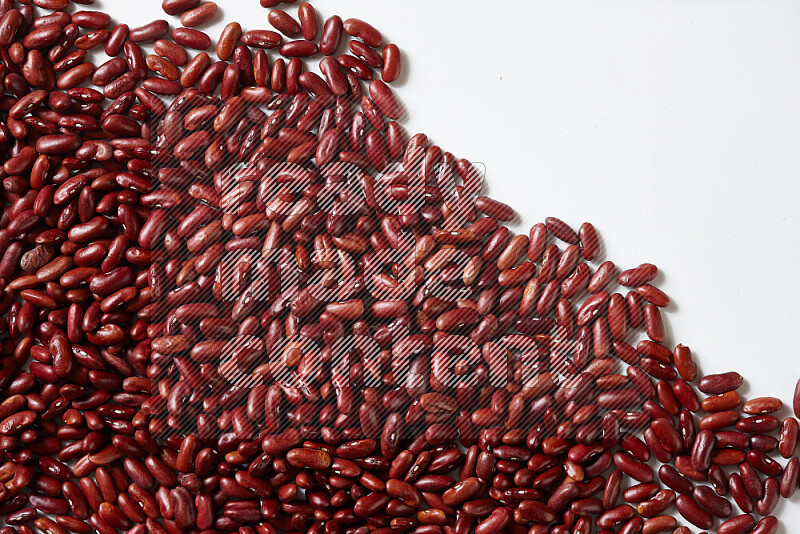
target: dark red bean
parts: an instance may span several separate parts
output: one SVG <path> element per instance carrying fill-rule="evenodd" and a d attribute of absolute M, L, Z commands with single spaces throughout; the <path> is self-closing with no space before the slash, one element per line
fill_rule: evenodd
<path fill-rule="evenodd" d="M 202 0 L 163 0 L 162 4 L 162 8 L 165 13 L 175 16 L 183 13 L 198 6 Z"/>
<path fill-rule="evenodd" d="M 707 486 L 697 486 L 693 492 L 693 496 L 696 502 L 705 510 L 715 516 L 721 518 L 728 518 L 732 513 L 732 507 L 729 501 L 717 495 L 712 489 Z"/>
<path fill-rule="evenodd" d="M 198 6 L 182 13 L 180 19 L 183 26 L 192 28 L 199 26 L 213 19 L 217 12 L 217 5 L 213 2 L 204 2 Z"/>
<path fill-rule="evenodd" d="M 338 62 L 331 57 L 325 57 L 320 62 L 320 69 L 325 78 L 330 89 L 335 95 L 345 95 L 347 92 L 349 87 L 346 78 L 339 65 Z"/>
<path fill-rule="evenodd" d="M 338 16 L 334 15 L 326 20 L 320 40 L 320 51 L 323 55 L 328 56 L 335 54 L 339 47 L 343 30 L 343 24 L 342 19 Z"/>
<path fill-rule="evenodd" d="M 744 534 L 752 531 L 756 524 L 756 521 L 751 514 L 742 514 L 726 521 L 720 524 L 717 530 L 718 534 Z"/>
<path fill-rule="evenodd" d="M 554 217 L 548 217 L 545 222 L 548 230 L 556 237 L 561 240 L 570 244 L 579 244 L 579 237 L 577 233 L 564 222 Z"/>
<path fill-rule="evenodd" d="M 318 52 L 318 48 L 317 44 L 311 41 L 301 40 L 284 43 L 281 47 L 280 50 L 281 55 L 291 58 L 298 57 L 309 57 L 314 55 Z"/>
<path fill-rule="evenodd" d="M 682 495 L 677 498 L 675 505 L 679 513 L 688 521 L 699 528 L 704 529 L 710 529 L 714 523 L 713 517 L 707 512 L 701 508 L 693 498 L 687 495 Z"/>
<path fill-rule="evenodd" d="M 164 20 L 157 20 L 142 26 L 130 30 L 129 37 L 133 42 L 149 42 L 164 37 L 169 31 L 169 23 Z"/>
<path fill-rule="evenodd" d="M 399 48 L 394 44 L 388 44 L 383 48 L 382 55 L 383 65 L 381 73 L 381 76 L 384 82 L 389 83 L 396 81 L 399 77 L 402 69 L 402 58 Z"/>
<path fill-rule="evenodd" d="M 702 392 L 710 395 L 719 394 L 737 390 L 743 384 L 743 377 L 735 372 L 729 372 L 720 374 L 707 375 L 700 380 L 698 387 Z"/>
<path fill-rule="evenodd" d="M 314 40 L 317 34 L 317 26 L 318 22 L 316 12 L 312 5 L 306 2 L 300 4 L 298 11 L 298 17 L 300 21 L 302 35 L 305 40 Z"/>
<path fill-rule="evenodd" d="M 793 410 L 795 417 L 800 418 L 800 380 L 798 380 L 795 389 L 793 397 Z"/>
<path fill-rule="evenodd" d="M 777 518 L 773 516 L 768 516 L 761 519 L 757 525 L 755 529 L 751 530 L 753 534 L 774 534 L 778 531 L 779 525 Z"/>
<path fill-rule="evenodd" d="M 284 11 L 277 9 L 269 11 L 268 18 L 268 22 L 276 29 L 288 37 L 295 37 L 301 34 L 301 25 L 287 13 Z"/>
<path fill-rule="evenodd" d="M 172 39 L 179 45 L 198 50 L 207 50 L 211 44 L 211 40 L 209 36 L 203 32 L 197 30 L 186 28 L 176 28 L 172 33 Z"/>

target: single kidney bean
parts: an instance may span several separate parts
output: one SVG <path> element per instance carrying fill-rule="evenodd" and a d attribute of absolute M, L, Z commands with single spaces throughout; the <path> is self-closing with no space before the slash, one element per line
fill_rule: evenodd
<path fill-rule="evenodd" d="M 280 53 L 285 57 L 291 58 L 300 57 L 309 57 L 315 55 L 318 51 L 318 46 L 313 41 L 299 40 L 297 41 L 293 41 L 283 44 L 280 49 Z"/>
<path fill-rule="evenodd" d="M 169 23 L 163 19 L 159 19 L 145 25 L 130 30 L 129 35 L 130 40 L 137 43 L 142 42 L 150 42 L 165 36 L 169 31 Z"/>
<path fill-rule="evenodd" d="M 768 516 L 761 519 L 754 530 L 753 528 L 753 534 L 775 534 L 778 530 L 779 524 L 777 519 L 773 516 Z"/>
<path fill-rule="evenodd" d="M 402 108 L 390 88 L 382 80 L 373 80 L 369 86 L 370 96 L 382 113 L 391 119 L 399 119 L 403 113 Z"/>
<path fill-rule="evenodd" d="M 688 347 L 678 344 L 674 350 L 673 355 L 675 366 L 682 379 L 688 382 L 693 382 L 697 376 L 697 366 L 692 358 L 691 351 Z"/>
<path fill-rule="evenodd" d="M 282 44 L 282 37 L 276 32 L 268 30 L 251 30 L 242 34 L 241 41 L 245 45 L 268 49 L 275 48 Z"/>
<path fill-rule="evenodd" d="M 342 19 L 338 16 L 334 15 L 327 19 L 323 26 L 323 30 L 320 41 L 320 51 L 323 55 L 328 56 L 335 54 L 339 47 L 341 40 L 343 29 L 343 24 Z"/>
<path fill-rule="evenodd" d="M 317 26 L 318 22 L 316 12 L 312 5 L 306 2 L 300 4 L 298 11 L 298 17 L 300 21 L 301 31 L 304 39 L 309 40 L 315 40 L 317 33 Z"/>
<path fill-rule="evenodd" d="M 791 417 L 787 417 L 783 422 L 781 426 L 780 439 L 778 449 L 781 455 L 785 458 L 790 458 L 793 456 L 797 446 L 798 432 L 798 425 L 797 420 Z"/>
<path fill-rule="evenodd" d="M 784 470 L 780 483 L 780 492 L 781 496 L 787 499 L 791 498 L 796 491 L 800 477 L 800 459 L 795 457 L 788 462 Z"/>
<path fill-rule="evenodd" d="M 370 46 L 374 48 L 381 46 L 382 42 L 382 37 L 379 31 L 365 22 L 354 18 L 349 18 L 343 22 L 343 29 L 347 34 L 360 39 Z"/>
<path fill-rule="evenodd" d="M 167 14 L 175 16 L 198 6 L 202 0 L 163 0 L 162 5 L 162 10 Z"/>
<path fill-rule="evenodd" d="M 383 65 L 381 73 L 382 80 L 387 83 L 391 83 L 395 81 L 399 78 L 402 68 L 402 59 L 400 49 L 394 44 L 387 44 L 382 51 L 382 57 Z"/>
<path fill-rule="evenodd" d="M 325 57 L 320 62 L 320 69 L 324 76 L 332 92 L 337 95 L 345 95 L 348 90 L 347 80 L 338 63 L 338 62 L 331 57 Z"/>
<path fill-rule="evenodd" d="M 596 293 L 603 290 L 606 287 L 613 277 L 615 271 L 615 267 L 614 263 L 610 261 L 607 261 L 600 265 L 594 275 L 590 279 L 587 289 L 590 293 Z"/>
<path fill-rule="evenodd" d="M 696 502 L 705 510 L 717 517 L 722 518 L 730 517 L 732 513 L 732 507 L 729 501 L 717 495 L 712 489 L 707 486 L 697 486 L 693 492 L 693 496 Z"/>
<path fill-rule="evenodd" d="M 756 521 L 751 514 L 741 514 L 722 523 L 718 527 L 717 532 L 721 534 L 743 534 L 752 531 L 756 524 Z"/>
<path fill-rule="evenodd" d="M 750 513 L 756 508 L 753 500 L 746 490 L 743 480 L 738 473 L 732 473 L 729 477 L 728 482 L 731 494 L 738 507 L 745 513 Z"/>
<path fill-rule="evenodd" d="M 176 28 L 172 33 L 172 39 L 179 45 L 189 48 L 203 51 L 208 49 L 211 44 L 211 40 L 209 36 L 203 32 L 197 30 L 186 28 Z"/>
<path fill-rule="evenodd" d="M 756 504 L 756 508 L 759 514 L 763 516 L 767 516 L 772 513 L 777 504 L 780 497 L 779 489 L 780 483 L 775 477 L 770 477 L 765 480 L 764 487 L 764 496 Z"/>
<path fill-rule="evenodd" d="M 285 11 L 278 9 L 272 9 L 268 15 L 268 22 L 276 29 L 288 37 L 295 37 L 301 34 L 301 25 L 287 13 Z"/>
<path fill-rule="evenodd" d="M 183 26 L 191 28 L 202 25 L 203 24 L 214 18 L 217 12 L 217 5 L 213 2 L 204 2 L 198 6 L 182 13 L 180 19 Z"/>
<path fill-rule="evenodd" d="M 687 495 L 681 495 L 676 500 L 676 507 L 681 515 L 688 521 L 699 528 L 704 529 L 710 529 L 714 523 L 713 517 L 707 512 L 701 508 L 693 498 Z"/>
<path fill-rule="evenodd" d="M 702 378 L 698 384 L 698 388 L 704 393 L 709 394 L 721 394 L 738 389 L 743 384 L 743 377 L 735 372 L 730 372 L 721 374 L 707 375 Z"/>
<path fill-rule="evenodd" d="M 224 28 L 217 43 L 216 50 L 216 54 L 220 61 L 226 61 L 232 57 L 236 43 L 241 37 L 243 32 L 240 24 L 236 22 L 231 22 Z"/>
<path fill-rule="evenodd" d="M 658 271 L 657 267 L 651 264 L 643 264 L 638 267 L 621 272 L 618 277 L 618 283 L 623 286 L 630 287 L 634 287 L 641 286 L 653 280 L 657 276 Z"/>
<path fill-rule="evenodd" d="M 383 65 L 383 61 L 382 56 L 373 49 L 360 41 L 351 41 L 347 44 L 349 49 L 354 56 L 362 61 L 371 68 L 380 69 Z"/>
<path fill-rule="evenodd" d="M 733 409 L 741 404 L 741 398 L 734 390 L 729 392 L 705 398 L 701 403 L 702 409 L 708 412 L 719 412 Z"/>
<path fill-rule="evenodd" d="M 125 24 L 117 24 L 111 31 L 109 38 L 105 44 L 105 51 L 108 56 L 113 57 L 117 56 L 122 52 L 125 41 L 128 39 L 130 28 Z"/>
<path fill-rule="evenodd" d="M 800 418 L 800 380 L 798 380 L 795 389 L 793 397 L 793 410 L 795 417 Z"/>

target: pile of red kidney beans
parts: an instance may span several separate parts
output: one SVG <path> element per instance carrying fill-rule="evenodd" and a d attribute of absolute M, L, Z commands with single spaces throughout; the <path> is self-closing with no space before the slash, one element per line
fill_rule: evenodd
<path fill-rule="evenodd" d="M 202 0 L 163 0 L 163 11 L 181 21 L 158 20 L 134 29 L 86 6 L 93 0 L 0 0 L 0 146 L 4 152 L 0 225 L 0 339 L 0 534 L 227 533 L 561 533 L 688 534 L 691 526 L 724 534 L 777 532 L 775 507 L 798 487 L 797 420 L 775 417 L 784 407 L 775 397 L 741 399 L 739 373 L 701 376 L 688 347 L 667 345 L 662 314 L 671 301 L 651 283 L 659 273 L 651 263 L 622 271 L 604 258 L 595 227 L 585 222 L 577 231 L 556 217 L 534 226 L 528 235 L 515 235 L 503 224 L 515 218 L 512 208 L 482 195 L 482 169 L 399 126 L 405 111 L 388 85 L 402 77 L 402 55 L 376 28 L 358 19 L 321 18 L 308 2 L 282 10 L 267 0 L 263 28 L 246 29 L 231 21 L 215 42 L 199 28 L 217 18 L 217 4 Z"/>

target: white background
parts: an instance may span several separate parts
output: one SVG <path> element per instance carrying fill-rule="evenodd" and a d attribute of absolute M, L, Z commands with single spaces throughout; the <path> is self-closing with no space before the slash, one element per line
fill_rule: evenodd
<path fill-rule="evenodd" d="M 673 299 L 668 315 L 670 341 L 690 345 L 706 374 L 737 369 L 747 378 L 743 391 L 748 396 L 775 395 L 789 402 L 800 371 L 800 352 L 795 341 L 800 330 L 799 242 L 800 214 L 800 2 L 785 0 L 597 1 L 421 1 L 320 0 L 313 3 L 323 19 L 333 14 L 359 17 L 375 25 L 404 51 L 404 82 L 396 89 L 411 113 L 405 124 L 410 133 L 425 131 L 434 142 L 457 155 L 485 163 L 490 195 L 513 206 L 521 216 L 517 229 L 523 231 L 548 216 L 558 216 L 575 227 L 590 220 L 603 235 L 609 259 L 625 269 L 649 261 L 662 269 L 657 282 Z M 158 0 L 105 0 L 101 5 L 117 19 L 144 23 L 164 16 Z M 227 0 L 219 19 L 245 21 L 244 29 L 269 28 L 258 0 Z M 800 507 L 796 501 L 775 511 L 787 525 L 800 524 Z M 215 37 L 222 26 L 219 22 L 207 30 Z"/>

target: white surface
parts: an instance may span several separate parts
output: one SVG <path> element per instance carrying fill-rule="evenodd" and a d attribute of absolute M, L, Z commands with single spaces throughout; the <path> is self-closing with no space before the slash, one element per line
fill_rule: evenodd
<path fill-rule="evenodd" d="M 409 0 L 398 2 L 356 0 L 321 0 L 312 2 L 323 18 L 335 14 L 359 17 L 375 25 L 403 50 L 407 80 L 397 91 L 412 114 L 405 124 L 410 133 L 424 131 L 443 148 L 486 165 L 490 195 L 512 205 L 521 215 L 520 231 L 552 214 L 577 227 L 588 219 L 602 233 L 609 258 L 625 269 L 646 261 L 657 264 L 662 271 L 657 282 L 675 301 L 668 314 L 671 340 L 691 346 L 705 373 L 739 370 L 746 378 L 746 396 L 775 395 L 789 402 L 800 371 L 796 338 L 800 325 L 798 272 L 800 216 L 800 42 L 800 3 L 788 0 L 596 1 L 506 1 L 501 3 Z M 102 6 L 118 20 L 145 22 L 163 16 L 159 0 L 104 0 Z M 223 8 L 225 20 L 249 21 L 244 29 L 267 28 L 266 11 L 254 0 L 228 0 Z M 800 524 L 800 506 L 795 502 L 776 510 L 785 524 Z M 218 36 L 220 23 L 208 30 Z"/>

